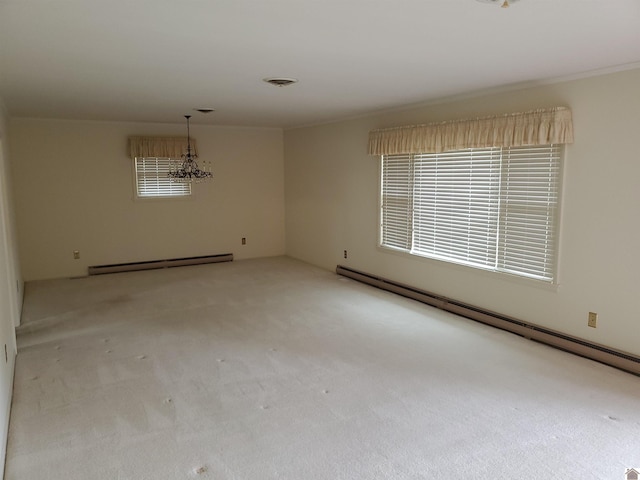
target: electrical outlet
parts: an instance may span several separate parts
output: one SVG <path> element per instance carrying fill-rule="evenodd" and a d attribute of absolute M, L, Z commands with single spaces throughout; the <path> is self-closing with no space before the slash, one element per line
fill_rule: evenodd
<path fill-rule="evenodd" d="M 78 259 L 80 258 L 80 252 L 76 250 L 74 251 L 73 252 L 73 258 L 77 260 Z"/>
<path fill-rule="evenodd" d="M 246 245 L 246 237 L 242 237 L 241 242 L 242 245 Z"/>
<path fill-rule="evenodd" d="M 588 326 L 594 328 L 598 327 L 597 326 L 597 313 L 593 312 L 589 312 L 588 317 Z"/>
<path fill-rule="evenodd" d="M 348 257 L 347 250 L 344 250 L 343 255 L 346 260 Z"/>

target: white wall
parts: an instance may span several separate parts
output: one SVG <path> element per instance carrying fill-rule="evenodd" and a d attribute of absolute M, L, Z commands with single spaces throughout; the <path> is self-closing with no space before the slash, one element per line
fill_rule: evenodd
<path fill-rule="evenodd" d="M 0 101 L 0 433 L 0 461 L 3 466 L 6 455 L 6 445 L 12 393 L 14 365 L 16 350 L 15 333 L 14 326 L 19 324 L 20 313 L 22 302 L 22 281 L 19 275 L 18 258 L 13 225 L 13 216 L 11 200 L 11 186 L 8 163 L 8 145 L 6 116 L 1 98 Z"/>
<path fill-rule="evenodd" d="M 640 351 L 640 305 L 637 298 L 640 286 L 640 158 L 638 145 L 640 130 L 640 69 L 452 101 L 320 126 L 289 130 L 285 134 L 286 236 L 289 255 L 329 269 L 342 264 L 410 284 L 427 290 L 638 355 Z M 440 262 L 390 253 L 377 247 L 378 203 L 378 159 L 366 155 L 368 133 L 371 129 L 520 111 L 566 104 L 573 110 L 575 142 L 566 149 L 559 271 L 560 286 L 556 289 L 540 288 L 532 282 L 513 280 L 505 276 Z M 586 327 L 589 310 L 599 314 L 597 329 Z M 350 258 L 341 258 L 346 248 Z"/>
<path fill-rule="evenodd" d="M 23 276 L 25 280 L 67 277 L 86 275 L 87 266 L 224 253 L 233 253 L 236 259 L 284 254 L 284 217 L 283 138 L 281 129 L 221 127 L 192 125 L 191 134 L 197 141 L 200 158 L 212 162 L 214 178 L 212 183 L 194 185 L 194 196 L 188 199 L 135 200 L 131 162 L 127 155 L 127 136 L 132 135 L 186 135 L 186 124 L 175 125 L 30 119 L 12 118 L 10 124 L 12 173 L 14 180 L 17 227 Z M 80 260 L 73 260 L 73 250 L 80 250 Z M 246 237 L 248 244 L 241 246 L 241 237 Z"/>

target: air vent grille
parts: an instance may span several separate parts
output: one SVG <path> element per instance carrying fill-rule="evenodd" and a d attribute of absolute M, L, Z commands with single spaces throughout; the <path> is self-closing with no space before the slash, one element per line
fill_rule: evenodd
<path fill-rule="evenodd" d="M 263 81 L 272 85 L 280 87 L 288 86 L 290 85 L 298 82 L 298 80 L 293 78 L 275 77 L 270 77 L 268 78 L 264 78 Z"/>

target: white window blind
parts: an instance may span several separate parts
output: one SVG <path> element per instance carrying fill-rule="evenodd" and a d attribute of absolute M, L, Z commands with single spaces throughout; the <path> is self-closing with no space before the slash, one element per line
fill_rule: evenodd
<path fill-rule="evenodd" d="M 169 158 L 147 157 L 135 157 L 136 187 L 138 197 L 166 197 L 187 196 L 191 195 L 191 185 L 188 183 L 171 182 L 168 175 L 172 160 Z"/>
<path fill-rule="evenodd" d="M 412 225 L 412 196 L 413 160 L 411 155 L 394 155 L 383 157 L 382 204 L 382 225 L 381 233 L 382 243 L 387 246 L 407 250 L 411 248 Z"/>
<path fill-rule="evenodd" d="M 561 145 L 509 148 L 503 151 L 500 228 L 498 244 L 498 270 L 549 280 L 554 278 L 558 226 L 557 222 L 559 198 Z"/>
<path fill-rule="evenodd" d="M 462 150 L 432 154 L 382 155 L 382 170 L 381 245 L 415 254 L 491 270 L 510 273 L 552 282 L 555 276 L 561 147 L 555 144 L 531 147 L 498 147 Z"/>
<path fill-rule="evenodd" d="M 500 148 L 489 149 L 467 150 L 439 154 L 423 155 L 416 155 L 415 198 L 414 221 L 417 227 L 415 231 L 413 249 L 416 253 L 474 264 L 485 265 L 495 264 L 496 253 L 495 249 L 498 227 L 498 199 L 500 191 Z"/>

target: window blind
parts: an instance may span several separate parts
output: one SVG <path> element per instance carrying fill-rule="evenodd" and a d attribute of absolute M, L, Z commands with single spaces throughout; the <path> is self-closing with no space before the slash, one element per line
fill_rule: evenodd
<path fill-rule="evenodd" d="M 183 183 L 171 182 L 168 175 L 172 160 L 169 158 L 147 157 L 141 158 L 136 156 L 135 161 L 136 182 L 137 194 L 140 197 L 165 197 L 186 196 L 191 195 L 191 185 L 188 183 Z"/>
<path fill-rule="evenodd" d="M 504 271 L 547 280 L 553 280 L 556 260 L 557 216 L 559 199 L 561 146 L 557 145 L 551 145 L 544 147 L 525 147 L 504 149 L 502 167 L 502 176 L 500 230 L 498 245 L 498 269 Z"/>
<path fill-rule="evenodd" d="M 496 258 L 496 246 L 498 227 L 498 202 L 500 191 L 500 148 L 466 150 L 437 154 L 416 155 L 415 194 L 414 221 L 416 226 L 413 249 L 416 253 L 460 261 L 466 263 L 482 265 L 494 265 Z"/>
<path fill-rule="evenodd" d="M 412 229 L 413 165 L 412 155 L 383 156 L 382 203 L 381 233 L 382 243 L 386 246 L 407 250 L 411 249 Z"/>
<path fill-rule="evenodd" d="M 558 229 L 557 222 L 559 198 L 562 145 L 543 145 L 528 147 L 495 147 L 426 154 L 382 155 L 382 172 L 381 245 L 415 254 L 491 270 L 509 273 L 552 282 L 555 278 Z"/>

